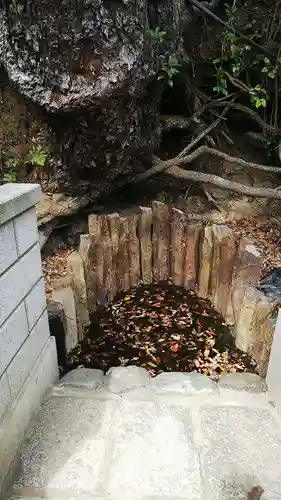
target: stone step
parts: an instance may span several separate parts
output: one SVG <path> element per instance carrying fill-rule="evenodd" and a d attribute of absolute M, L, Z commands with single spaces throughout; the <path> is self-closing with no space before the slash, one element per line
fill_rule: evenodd
<path fill-rule="evenodd" d="M 226 389 L 197 374 L 166 374 L 151 380 L 142 369 L 135 367 L 112 369 L 107 376 L 95 370 L 78 369 L 66 376 L 46 399 L 40 412 L 28 431 L 20 453 L 19 464 L 10 498 L 53 498 L 53 500 L 91 498 L 97 500 L 225 500 L 247 500 L 247 493 L 255 486 L 261 486 L 265 491 L 261 500 L 281 500 L 281 430 L 280 419 L 275 409 L 269 402 L 267 393 L 259 393 L 265 388 L 260 379 L 255 377 L 245 378 L 246 387 L 242 390 L 242 378 L 239 376 L 238 390 Z M 148 391 L 143 393 L 143 400 L 139 398 L 139 391 Z M 112 399 L 103 397 L 111 395 Z M 155 400 L 148 399 L 153 395 Z"/>

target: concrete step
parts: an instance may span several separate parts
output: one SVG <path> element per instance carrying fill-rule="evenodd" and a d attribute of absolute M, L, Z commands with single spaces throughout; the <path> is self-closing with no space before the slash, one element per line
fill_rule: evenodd
<path fill-rule="evenodd" d="M 13 487 L 7 498 L 33 499 L 38 498 L 100 500 L 243 500 L 248 498 L 247 493 L 255 486 L 260 486 L 265 490 L 261 500 L 281 500 L 281 422 L 263 382 L 259 377 L 249 374 L 227 377 L 218 385 L 206 377 L 195 373 L 188 374 L 170 373 L 151 379 L 145 370 L 135 367 L 111 369 L 106 377 L 98 370 L 78 369 L 65 376 L 46 398 L 40 412 L 28 431 L 20 453 L 20 458 Z"/>

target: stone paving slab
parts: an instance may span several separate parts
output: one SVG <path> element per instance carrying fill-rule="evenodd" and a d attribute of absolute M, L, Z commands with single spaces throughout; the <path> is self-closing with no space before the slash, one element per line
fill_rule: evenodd
<path fill-rule="evenodd" d="M 106 441 L 115 407 L 114 403 L 110 401 L 93 401 L 85 399 L 60 397 L 48 398 L 43 406 L 36 421 L 27 435 L 21 454 L 21 471 L 20 476 L 15 485 L 35 488 L 68 489 L 78 492 L 88 492 L 92 494 L 96 491 L 105 455 Z"/>
<path fill-rule="evenodd" d="M 269 487 L 265 488 L 264 494 L 262 495 L 261 500 L 281 500 L 281 477 L 279 480 L 271 484 Z"/>
<path fill-rule="evenodd" d="M 281 431 L 280 418 L 269 402 L 271 396 L 266 393 L 247 392 L 241 389 L 242 379 L 238 390 L 220 390 L 206 377 L 179 377 L 176 373 L 151 380 L 141 369 L 127 370 L 121 367 L 113 369 L 103 379 L 101 374 L 82 370 L 73 372 L 56 386 L 46 400 L 28 433 L 21 451 L 21 470 L 14 485 L 14 491 L 25 500 L 36 500 L 37 492 L 41 499 L 96 500 L 248 500 L 247 493 L 255 486 L 259 485 L 265 490 L 261 500 L 281 500 Z"/>
<path fill-rule="evenodd" d="M 260 408 L 230 407 L 204 407 L 202 414 L 202 429 L 205 441 L 206 452 L 204 453 L 203 462 L 205 489 L 212 500 L 225 500 L 245 498 L 245 493 L 255 486 L 259 485 L 264 488 L 281 477 L 281 432 L 278 424 L 269 411 Z"/>
<path fill-rule="evenodd" d="M 191 500 L 200 500 L 202 496 L 199 458 L 197 450 L 193 442 L 193 433 L 191 417 L 188 409 L 177 407 L 169 407 L 146 402 L 137 402 L 123 401 L 116 412 L 112 433 L 115 437 L 115 442 L 112 452 L 112 463 L 107 491 L 111 496 L 130 500 L 155 495 L 156 499 L 164 496 L 185 498 Z"/>

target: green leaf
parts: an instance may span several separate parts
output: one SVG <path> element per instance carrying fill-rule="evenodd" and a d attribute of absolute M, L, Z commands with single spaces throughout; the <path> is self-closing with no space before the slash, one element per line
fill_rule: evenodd
<path fill-rule="evenodd" d="M 27 158 L 27 163 L 31 163 L 32 165 L 36 165 L 42 167 L 46 164 L 45 163 L 47 156 L 47 152 L 45 151 L 40 147 L 39 146 L 37 147 L 34 146 L 29 152 Z"/>
<path fill-rule="evenodd" d="M 172 89 L 174 85 L 174 84 L 172 80 L 168 80 L 168 84 Z"/>
<path fill-rule="evenodd" d="M 268 72 L 268 68 L 267 67 L 263 67 L 261 70 L 262 73 L 267 73 Z"/>
<path fill-rule="evenodd" d="M 231 53 L 231 57 L 234 58 L 236 57 L 237 53 L 237 46 L 235 45 L 231 45 L 230 49 Z"/>
<path fill-rule="evenodd" d="M 276 75 L 275 74 L 273 71 L 271 71 L 268 73 L 268 77 L 272 79 L 274 79 Z"/>
<path fill-rule="evenodd" d="M 268 57 L 265 57 L 264 60 L 265 64 L 270 64 L 270 61 Z"/>
<path fill-rule="evenodd" d="M 260 102 L 261 102 L 261 106 L 265 108 L 267 106 L 267 102 L 266 99 L 261 99 Z"/>
<path fill-rule="evenodd" d="M 219 58 L 215 58 L 213 61 L 214 66 L 215 64 L 219 64 L 221 61 L 221 59 Z"/>

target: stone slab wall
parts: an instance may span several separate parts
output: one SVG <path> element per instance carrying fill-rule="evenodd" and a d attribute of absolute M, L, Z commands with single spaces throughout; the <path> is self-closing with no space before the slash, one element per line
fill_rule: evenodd
<path fill-rule="evenodd" d="M 53 382 L 57 373 L 56 353 L 53 341 L 50 337 L 41 265 L 41 259 L 38 236 L 35 205 L 40 199 L 40 187 L 36 185 L 8 184 L 0 188 L 0 492 L 11 463 L 22 439 L 24 431 L 32 412 L 36 408 L 35 401 L 39 404 L 41 398 L 49 384 Z M 28 391 L 31 401 L 25 403 L 24 414 L 17 409 Z M 42 380 L 38 379 L 38 369 L 42 370 L 45 366 L 45 372 Z M 48 359 L 48 367 L 46 367 L 46 359 Z M 8 421 L 9 427 L 5 429 Z"/>
<path fill-rule="evenodd" d="M 117 213 L 106 215 L 89 215 L 89 234 L 81 236 L 79 249 L 69 256 L 68 267 L 74 296 L 78 331 L 78 338 L 82 339 L 96 305 L 112 299 L 119 292 L 142 283 L 148 283 L 168 280 L 179 286 L 194 290 L 201 297 L 208 298 L 232 327 L 237 347 L 248 353 L 256 360 L 259 373 L 265 376 L 272 342 L 272 329 L 270 321 L 273 306 L 262 292 L 257 289 L 261 275 L 262 263 L 262 256 L 259 250 L 247 239 L 236 234 L 225 225 L 204 226 L 199 223 L 192 223 L 183 212 L 156 201 L 150 207 L 140 207 L 139 213 L 123 217 Z"/>
<path fill-rule="evenodd" d="M 274 330 L 272 346 L 269 361 L 266 377 L 268 388 L 272 395 L 272 399 L 273 399 L 279 413 L 281 414 L 281 365 L 280 361 L 281 345 L 281 309 L 279 309 L 276 324 Z"/>

